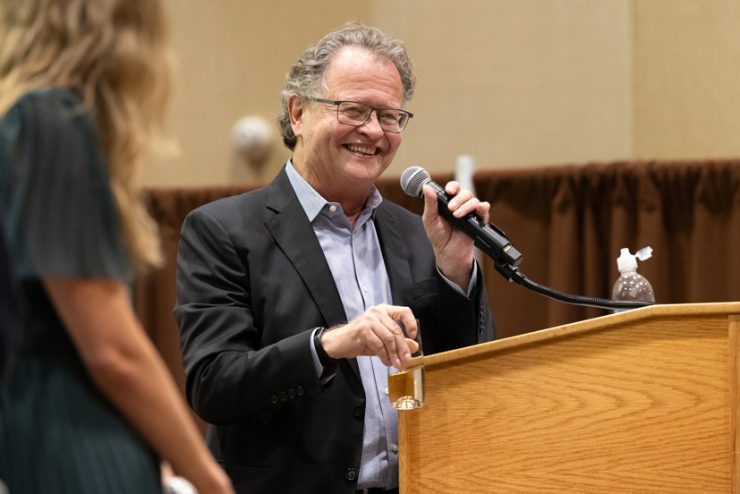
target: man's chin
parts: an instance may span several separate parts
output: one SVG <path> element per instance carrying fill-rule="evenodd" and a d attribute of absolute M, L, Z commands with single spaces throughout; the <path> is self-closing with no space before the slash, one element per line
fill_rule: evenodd
<path fill-rule="evenodd" d="M 359 180 L 374 182 L 381 176 L 390 163 L 387 164 L 383 163 L 377 159 L 362 159 L 358 160 L 353 160 L 348 164 L 346 168 L 351 175 Z"/>

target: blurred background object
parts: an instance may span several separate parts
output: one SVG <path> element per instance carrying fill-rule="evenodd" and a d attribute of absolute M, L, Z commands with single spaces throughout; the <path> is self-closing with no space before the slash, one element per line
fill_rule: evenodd
<path fill-rule="evenodd" d="M 235 156 L 239 164 L 249 170 L 251 180 L 258 182 L 266 181 L 265 168 L 274 148 L 275 125 L 258 116 L 247 116 L 239 119 L 234 125 L 231 133 L 232 145 Z"/>

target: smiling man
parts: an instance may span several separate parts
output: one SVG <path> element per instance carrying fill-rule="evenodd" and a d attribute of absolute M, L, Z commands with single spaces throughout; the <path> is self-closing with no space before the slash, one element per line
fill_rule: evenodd
<path fill-rule="evenodd" d="M 240 493 L 313 493 L 398 492 L 397 416 L 386 395 L 388 365 L 404 368 L 416 346 L 401 330 L 412 336 L 421 329 L 425 354 L 476 344 L 493 338 L 493 328 L 479 271 L 474 261 L 472 241 L 437 214 L 436 195 L 426 186 L 423 218 L 382 199 L 374 184 L 391 163 L 412 115 L 404 107 L 413 93 L 414 75 L 403 43 L 374 28 L 352 23 L 327 35 L 302 55 L 290 71 L 282 94 L 283 110 L 280 122 L 284 143 L 294 154 L 272 183 L 263 189 L 211 203 L 192 212 L 183 225 L 178 261 L 176 318 L 180 327 L 188 401 L 209 426 L 208 442 Z M 490 206 L 450 181 L 445 190 L 454 197 L 448 206 L 458 217 L 473 212 L 487 221 Z"/>

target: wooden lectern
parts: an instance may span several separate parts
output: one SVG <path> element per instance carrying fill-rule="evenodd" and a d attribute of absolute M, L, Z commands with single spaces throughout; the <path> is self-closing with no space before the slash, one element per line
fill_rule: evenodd
<path fill-rule="evenodd" d="M 421 358 L 425 367 L 426 404 L 420 409 L 399 412 L 400 484 L 402 494 L 543 493 L 666 493 L 740 493 L 740 457 L 738 449 L 738 357 L 740 345 L 740 302 L 707 304 L 659 305 L 588 320 Z"/>

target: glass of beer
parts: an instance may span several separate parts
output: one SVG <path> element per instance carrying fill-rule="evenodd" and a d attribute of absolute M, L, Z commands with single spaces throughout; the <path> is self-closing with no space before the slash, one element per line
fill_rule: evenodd
<path fill-rule="evenodd" d="M 415 361 L 410 362 L 408 367 L 399 370 L 392 366 L 388 366 L 388 392 L 389 398 L 393 407 L 399 410 L 407 410 L 421 408 L 424 404 L 424 367 L 421 358 L 423 355 L 421 341 L 421 330 L 417 319 L 417 333 L 414 339 L 418 345 L 418 350 L 411 355 L 414 358 L 420 357 Z M 402 332 L 408 337 L 405 327 L 401 325 Z"/>

